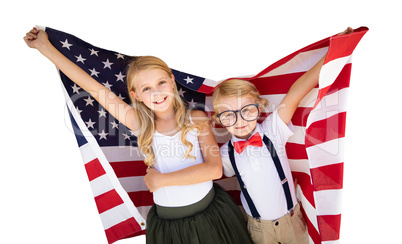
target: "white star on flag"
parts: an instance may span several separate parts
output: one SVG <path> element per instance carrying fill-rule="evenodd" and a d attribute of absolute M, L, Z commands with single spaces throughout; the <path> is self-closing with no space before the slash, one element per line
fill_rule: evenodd
<path fill-rule="evenodd" d="M 100 140 L 103 139 L 107 140 L 106 136 L 110 133 L 105 133 L 105 132 L 103 129 L 102 132 L 97 134 L 100 136 Z"/>
<path fill-rule="evenodd" d="M 190 102 L 189 103 L 190 108 L 191 107 L 196 107 L 194 106 L 198 103 L 193 101 L 195 100 L 193 99 L 192 98 Z"/>
<path fill-rule="evenodd" d="M 83 99 L 85 102 L 86 100 L 86 106 L 90 105 L 93 106 L 94 106 L 93 103 L 95 100 L 93 100 L 89 95 L 87 99 Z"/>
<path fill-rule="evenodd" d="M 102 83 L 104 86 L 110 90 L 111 90 L 111 87 L 114 86 L 108 83 L 110 82 L 106 81 L 106 83 Z"/>
<path fill-rule="evenodd" d="M 119 80 L 123 82 L 125 81 L 123 80 L 125 76 L 126 75 L 123 75 L 120 71 L 119 74 L 115 75 L 117 74 L 114 75 L 118 78 L 117 79 L 116 81 L 120 81 Z"/>
<path fill-rule="evenodd" d="M 118 128 L 116 129 L 120 128 L 118 127 L 118 123 L 117 123 L 114 121 L 109 123 L 113 124 L 112 125 L 112 129 L 114 128 Z"/>
<path fill-rule="evenodd" d="M 77 83 L 74 83 L 73 87 L 72 85 L 73 93 L 81 94 L 79 92 L 79 91 L 81 88 L 80 87 L 75 84 Z"/>
<path fill-rule="evenodd" d="M 107 112 L 103 109 L 102 109 L 98 111 L 99 115 L 99 119 L 101 117 L 105 117 L 106 119 L 106 114 Z"/>
<path fill-rule="evenodd" d="M 84 62 L 86 59 L 82 57 L 81 53 L 79 56 L 75 56 L 77 59 L 76 63 L 77 62 L 82 62 L 84 65 Z"/>
<path fill-rule="evenodd" d="M 88 130 L 89 128 L 93 128 L 94 130 L 94 126 L 93 125 L 97 122 L 92 122 L 92 121 L 90 118 L 88 122 L 85 122 L 87 125 Z"/>
<path fill-rule="evenodd" d="M 105 65 L 104 68 L 104 69 L 107 68 L 111 69 L 111 65 L 114 64 L 110 62 L 108 58 L 105 62 L 101 62 Z"/>
<path fill-rule="evenodd" d="M 126 140 L 130 140 L 130 136 L 126 133 L 123 133 L 124 139 Z"/>
<path fill-rule="evenodd" d="M 100 51 L 97 51 L 92 48 L 88 49 L 91 51 L 91 55 L 90 53 L 91 56 L 94 55 L 98 56 L 98 52 Z"/>
<path fill-rule="evenodd" d="M 67 38 L 64 42 L 60 41 L 60 42 L 64 45 L 61 47 L 66 48 L 69 50 L 70 50 L 70 47 L 74 45 L 69 43 L 68 42 Z"/>
<path fill-rule="evenodd" d="M 91 69 L 88 70 L 91 72 L 91 76 L 94 76 L 98 77 L 98 74 L 101 72 L 97 72 L 94 67 L 91 71 Z"/>
<path fill-rule="evenodd" d="M 188 75 L 186 79 L 184 79 L 186 82 L 186 84 L 190 84 L 189 83 L 193 84 L 193 79 L 195 78 L 190 78 Z"/>
<path fill-rule="evenodd" d="M 124 59 L 124 55 L 123 55 L 119 53 L 114 54 L 117 55 L 117 59 L 122 58 L 120 59 Z"/>
<path fill-rule="evenodd" d="M 181 87 L 180 90 L 178 92 L 180 96 L 184 97 L 184 93 L 187 91 L 184 91 Z"/>

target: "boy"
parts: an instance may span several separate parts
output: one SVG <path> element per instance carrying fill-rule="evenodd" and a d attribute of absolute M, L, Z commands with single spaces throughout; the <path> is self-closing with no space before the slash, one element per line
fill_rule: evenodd
<path fill-rule="evenodd" d="M 244 80 L 227 80 L 220 84 L 214 92 L 212 99 L 217 120 L 222 125 L 232 134 L 231 140 L 220 147 L 225 176 L 229 177 L 236 175 L 242 188 L 241 199 L 242 204 L 247 214 L 248 222 L 248 229 L 254 243 L 308 243 L 307 233 L 305 223 L 295 196 L 294 185 L 287 157 L 284 149 L 288 138 L 295 133 L 288 114 L 283 115 L 283 105 L 266 118 L 261 124 L 257 123 L 262 107 L 268 106 L 268 101 L 260 96 L 258 91 L 252 83 Z M 271 153 L 278 157 L 286 180 L 280 178 L 274 162 L 269 151 L 264 142 L 264 135 L 270 139 L 276 151 Z M 282 184 L 282 179 L 286 185 L 286 192 Z"/>
<path fill-rule="evenodd" d="M 248 222 L 248 229 L 254 243 L 309 243 L 305 221 L 300 211 L 300 207 L 295 195 L 295 188 L 285 148 L 286 142 L 295 133 L 291 120 L 300 102 L 318 83 L 318 77 L 326 55 L 322 59 L 296 81 L 291 87 L 276 110 L 265 119 L 261 124 L 257 124 L 262 108 L 268 106 L 268 101 L 260 96 L 259 92 L 253 84 L 245 80 L 233 79 L 222 82 L 215 90 L 212 99 L 216 121 L 226 128 L 232 135 L 231 139 L 220 148 L 225 175 L 229 177 L 236 175 L 241 187 L 241 198 L 242 204 L 247 214 Z M 354 31 L 349 26 L 342 34 L 347 34 Z"/>

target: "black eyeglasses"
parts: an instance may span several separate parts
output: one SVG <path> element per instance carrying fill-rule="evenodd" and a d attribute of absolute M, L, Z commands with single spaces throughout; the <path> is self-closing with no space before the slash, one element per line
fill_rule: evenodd
<path fill-rule="evenodd" d="M 243 106 L 241 109 L 237 110 L 228 110 L 218 114 L 217 116 L 222 126 L 227 127 L 233 126 L 237 121 L 237 113 L 239 113 L 243 120 L 248 121 L 252 121 L 256 120 L 259 116 L 259 104 L 250 104 Z"/>

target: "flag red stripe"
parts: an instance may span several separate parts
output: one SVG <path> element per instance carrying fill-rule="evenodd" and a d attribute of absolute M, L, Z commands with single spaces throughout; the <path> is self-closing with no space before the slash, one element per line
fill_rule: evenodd
<path fill-rule="evenodd" d="M 274 76 L 268 77 L 263 77 L 250 80 L 250 82 L 254 84 L 259 92 L 264 95 L 279 94 L 286 94 L 294 82 L 301 76 L 306 72 L 299 72 L 297 73 L 293 73 Z"/>
<path fill-rule="evenodd" d="M 105 230 L 106 236 L 108 240 L 108 243 L 112 243 L 124 238 L 133 234 L 141 231 L 141 228 L 134 218 L 130 218 L 126 220 L 115 225 L 110 228 Z"/>
<path fill-rule="evenodd" d="M 331 86 L 326 86 L 328 87 L 320 88 L 319 90 L 316 101 L 315 100 L 314 108 L 320 103 L 323 98 L 327 93 L 329 90 Z"/>
<path fill-rule="evenodd" d="M 339 238 L 341 219 L 341 214 L 337 215 L 325 215 L 317 216 L 318 226 L 319 224 L 319 230 L 321 234 L 322 241 L 327 241 L 338 240 Z"/>
<path fill-rule="evenodd" d="M 128 192 L 128 194 L 130 198 L 133 202 L 136 207 L 145 206 L 152 206 L 154 203 L 153 199 L 153 195 L 151 192 L 147 191 L 137 191 L 135 192 Z"/>
<path fill-rule="evenodd" d="M 123 161 L 121 162 L 112 162 L 111 165 L 118 178 L 122 177 L 143 176 L 147 173 L 146 172 L 147 167 L 144 162 L 145 161 Z"/>
<path fill-rule="evenodd" d="M 124 203 L 124 202 L 116 191 L 115 189 L 114 189 L 110 191 L 102 194 L 94 198 L 98 209 L 98 211 L 100 214 L 106 211 L 119 205 Z"/>
<path fill-rule="evenodd" d="M 312 146 L 335 139 L 344 137 L 345 135 L 346 116 L 346 112 L 342 112 L 332 116 L 326 119 L 315 122 L 306 130 L 306 147 Z"/>
<path fill-rule="evenodd" d="M 324 64 L 336 59 L 343 57 L 350 56 L 353 52 L 357 45 L 360 41 L 363 36 L 363 34 L 359 31 L 366 30 L 367 32 L 367 28 L 360 28 L 355 31 L 355 32 L 350 34 L 347 36 L 348 40 L 347 45 L 345 45 L 345 39 L 344 41 L 345 36 L 339 35 L 332 36 L 330 39 L 331 44 Z"/>
<path fill-rule="evenodd" d="M 105 174 L 107 174 L 106 173 L 98 159 L 97 158 L 85 164 L 85 168 L 88 175 L 89 181 L 91 181 Z"/>
<path fill-rule="evenodd" d="M 338 76 L 330 87 L 326 94 L 327 95 L 332 94 L 342 89 L 349 87 L 350 83 L 350 77 L 352 65 L 353 64 L 349 63 L 345 65 L 342 70 L 339 74 Z"/>
<path fill-rule="evenodd" d="M 329 86 L 320 88 L 318 96 L 314 107 L 322 100 L 324 96 L 332 94 L 339 91 L 340 90 L 349 87 L 350 82 L 351 64 L 351 63 L 347 64 L 346 64 L 338 76 L 333 83 Z"/>
<path fill-rule="evenodd" d="M 198 92 L 206 94 L 212 93 L 214 89 L 214 87 L 208 86 L 204 84 L 203 83 L 197 91 Z"/>
<path fill-rule="evenodd" d="M 314 191 L 325 190 L 342 189 L 343 187 L 343 179 L 344 163 L 337 163 L 339 164 L 328 165 L 316 168 L 311 169 L 311 176 L 313 180 L 314 184 Z"/>
<path fill-rule="evenodd" d="M 308 157 L 304 144 L 288 143 L 286 145 L 286 152 L 289 159 L 307 159 Z"/>
<path fill-rule="evenodd" d="M 236 203 L 240 206 L 242 205 L 241 201 L 240 196 L 241 191 L 239 190 L 226 190 L 227 193 L 234 199 Z M 236 183 L 237 185 L 237 182 Z"/>
<path fill-rule="evenodd" d="M 144 235 L 146 234 L 146 230 L 141 230 L 143 231 L 139 231 L 127 236 L 126 236 L 121 239 L 126 239 L 131 238 L 137 236 Z"/>
<path fill-rule="evenodd" d="M 321 243 L 321 237 L 320 235 L 310 220 L 307 216 L 305 211 L 302 205 L 301 210 L 301 211 L 303 215 L 306 222 L 308 233 L 311 238 L 312 239 L 314 243 Z"/>
<path fill-rule="evenodd" d="M 295 112 L 291 120 L 293 125 L 297 126 L 301 126 L 305 127 L 307 123 L 307 120 L 309 115 L 312 110 L 312 108 L 310 107 L 298 107 Z"/>
<path fill-rule="evenodd" d="M 292 175 L 294 180 L 297 179 L 297 183 L 299 184 L 302 189 L 303 194 L 308 201 L 309 201 L 311 205 L 315 208 L 315 204 L 313 192 L 313 187 L 311 184 L 310 177 L 308 174 L 301 172 L 292 172 Z"/>

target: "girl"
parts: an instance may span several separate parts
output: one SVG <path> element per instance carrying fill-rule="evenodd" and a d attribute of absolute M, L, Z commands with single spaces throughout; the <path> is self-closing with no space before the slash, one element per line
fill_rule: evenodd
<path fill-rule="evenodd" d="M 147 56 L 137 58 L 130 64 L 127 74 L 128 89 L 133 103 L 133 108 L 126 103 L 55 49 L 49 41 L 45 32 L 34 28 L 23 37 L 28 46 L 38 50 L 51 61 L 74 82 L 89 93 L 116 118 L 130 129 L 137 136 L 139 147 L 145 158 L 144 162 L 149 166 L 144 180 L 150 190 L 154 195 L 155 204 L 150 211 L 147 218 L 147 230 L 146 235 L 147 243 L 251 243 L 242 214 L 237 206 L 227 193 L 220 188 L 212 184 L 212 180 L 220 178 L 222 174 L 222 165 L 218 147 L 208 122 L 208 118 L 204 112 L 198 111 L 188 111 L 180 98 L 175 84 L 174 77 L 167 65 L 161 60 L 155 57 Z"/>

